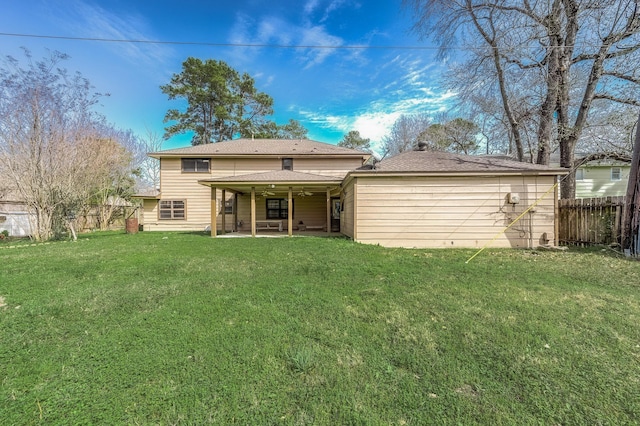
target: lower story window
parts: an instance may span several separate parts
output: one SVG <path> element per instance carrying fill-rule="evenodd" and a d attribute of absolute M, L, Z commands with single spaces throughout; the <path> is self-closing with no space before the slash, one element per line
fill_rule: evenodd
<path fill-rule="evenodd" d="M 173 220 L 174 219 L 185 219 L 186 215 L 186 204 L 185 200 L 161 200 L 159 208 L 159 219 Z"/>
<path fill-rule="evenodd" d="M 288 203 L 287 199 L 266 199 L 266 219 L 288 219 Z"/>

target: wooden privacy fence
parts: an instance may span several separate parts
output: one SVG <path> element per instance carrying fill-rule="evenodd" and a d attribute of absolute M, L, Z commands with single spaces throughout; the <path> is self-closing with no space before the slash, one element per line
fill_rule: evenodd
<path fill-rule="evenodd" d="M 589 245 L 593 244 L 620 245 L 621 241 L 622 214 L 625 200 L 624 196 L 577 199 L 561 199 L 558 204 L 559 210 L 559 244 L 566 245 Z"/>

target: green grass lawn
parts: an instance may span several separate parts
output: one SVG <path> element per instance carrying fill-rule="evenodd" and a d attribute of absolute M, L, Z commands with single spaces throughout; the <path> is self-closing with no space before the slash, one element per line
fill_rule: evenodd
<path fill-rule="evenodd" d="M 361 245 L 340 238 L 212 239 L 199 234 L 145 233 L 134 235 L 107 233 L 80 236 L 79 241 L 36 245 L 10 243 L 0 244 L 0 424 L 320 424 L 407 425 L 440 424 L 635 424 L 640 418 L 640 264 L 601 250 L 554 252 L 487 250 L 465 265 L 473 250 L 410 250 Z"/>

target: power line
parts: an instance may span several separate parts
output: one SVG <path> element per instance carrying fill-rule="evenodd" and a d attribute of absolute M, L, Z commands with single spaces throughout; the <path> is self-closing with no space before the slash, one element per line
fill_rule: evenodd
<path fill-rule="evenodd" d="M 337 50 L 341 49 L 350 50 L 378 49 L 383 50 L 436 50 L 439 48 L 432 46 L 373 45 L 290 45 L 274 44 L 252 43 L 221 43 L 211 42 L 177 41 L 147 40 L 131 39 L 118 39 L 91 37 L 79 37 L 48 35 L 9 33 L 0 33 L 0 36 L 62 40 L 81 41 L 91 41 L 115 43 L 154 44 L 169 45 L 187 45 L 198 46 L 221 47 L 271 48 L 276 49 L 332 49 Z"/>
<path fill-rule="evenodd" d="M 112 43 L 121 43 L 144 44 L 196 46 L 221 47 L 259 48 L 282 49 L 315 49 L 338 50 L 364 50 L 368 49 L 381 50 L 403 50 L 426 51 L 482 51 L 486 49 L 499 49 L 499 47 L 487 46 L 446 46 L 448 47 L 424 45 L 423 46 L 409 45 L 308 45 L 296 44 L 290 45 L 262 43 L 207 42 L 189 41 L 171 41 L 155 40 L 133 39 L 121 39 L 94 37 L 79 37 L 35 34 L 13 33 L 8 33 L 0 32 L 0 37 L 33 38 L 44 39 L 78 41 L 90 41 Z M 521 45 L 521 49 L 546 51 L 548 48 L 559 49 L 570 47 L 576 47 L 576 45 L 550 46 L 531 46 Z M 597 49 L 603 47 L 599 45 L 588 45 L 586 44 L 582 46 Z"/>

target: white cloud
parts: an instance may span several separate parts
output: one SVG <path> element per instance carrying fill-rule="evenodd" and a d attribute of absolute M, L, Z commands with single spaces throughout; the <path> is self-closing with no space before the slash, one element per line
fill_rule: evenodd
<path fill-rule="evenodd" d="M 319 6 L 319 0 L 308 0 L 305 4 L 303 9 L 306 16 L 310 14 Z"/>
<path fill-rule="evenodd" d="M 339 46 L 343 44 L 343 40 L 342 38 L 328 34 L 323 26 L 313 26 L 315 27 L 301 28 L 301 36 L 299 44 L 305 46 Z M 308 49 L 303 49 L 304 53 L 301 55 L 305 64 L 304 68 L 308 68 L 321 63 L 329 56 L 335 54 L 337 50 L 330 48 L 312 48 Z"/>
<path fill-rule="evenodd" d="M 308 0 L 305 4 L 303 9 L 304 19 L 311 20 L 311 16 L 318 12 L 316 16 L 321 15 L 319 22 L 322 23 L 328 20 L 331 14 L 342 7 L 351 6 L 357 9 L 361 6 L 358 2 L 354 2 L 350 0 L 334 0 L 326 1 L 316 0 Z M 325 7 L 321 7 L 321 3 L 328 3 Z"/>
<path fill-rule="evenodd" d="M 322 17 L 321 22 L 323 22 L 327 20 L 332 12 L 338 9 L 344 4 L 345 4 L 345 0 L 332 0 L 328 6 L 326 7 L 323 18 Z"/>
<path fill-rule="evenodd" d="M 269 44 L 285 46 L 340 46 L 344 44 L 344 40 L 340 37 L 329 34 L 324 26 L 320 25 L 313 26 L 308 24 L 300 25 L 295 25 L 285 21 L 279 17 L 267 16 L 260 18 L 257 22 L 244 14 L 238 14 L 229 37 L 230 42 L 238 44 L 256 44 L 265 45 Z M 311 48 L 301 47 L 296 50 L 298 60 L 302 63 L 302 67 L 306 69 L 322 63 L 330 56 L 337 53 L 337 49 L 327 48 Z M 246 61 L 250 60 L 262 50 L 258 48 L 240 48 L 236 48 L 236 54 Z M 252 33 L 251 28 L 255 29 Z"/>
<path fill-rule="evenodd" d="M 145 33 L 150 32 L 146 19 L 140 16 L 115 14 L 97 5 L 84 2 L 80 0 L 74 0 L 72 4 L 66 3 L 64 8 L 58 8 L 59 11 L 65 11 L 66 15 L 57 15 L 65 29 L 71 28 L 74 35 L 81 35 L 85 37 L 118 40 L 151 40 Z M 136 64 L 143 62 L 150 64 L 156 64 L 167 59 L 171 54 L 171 48 L 150 43 L 142 43 L 112 42 L 105 45 L 116 54 Z"/>
<path fill-rule="evenodd" d="M 365 50 L 318 49 L 300 47 L 292 51 L 279 52 L 279 61 L 292 54 L 300 76 L 314 76 L 312 87 L 297 87 L 297 93 L 308 92 L 304 107 L 293 106 L 288 110 L 313 132 L 313 128 L 333 137 L 356 129 L 363 137 L 371 139 L 374 148 L 380 151 L 384 137 L 388 135 L 395 121 L 403 114 L 436 113 L 450 108 L 453 93 L 441 91 L 437 85 L 438 65 L 423 53 L 404 52 L 396 54 Z M 345 46 L 345 40 L 331 32 L 318 18 L 329 14 L 340 8 L 357 6 L 350 0 L 307 0 L 302 4 L 304 15 L 301 24 L 295 24 L 281 17 L 269 16 L 248 17 L 239 14 L 231 40 L 245 43 L 280 44 L 303 46 Z M 262 49 L 253 49 L 245 51 L 254 62 Z M 295 77 L 290 84 L 308 84 L 308 79 Z"/>
<path fill-rule="evenodd" d="M 292 42 L 293 34 L 289 31 L 283 30 L 289 26 L 287 22 L 278 17 L 268 16 L 270 17 L 265 17 L 259 22 L 256 37 L 258 43 L 265 44 L 274 43 L 280 45 L 288 45 Z"/>
<path fill-rule="evenodd" d="M 371 86 L 368 91 L 369 97 L 361 102 L 356 98 L 355 106 L 349 107 L 344 104 L 340 107 L 343 112 L 339 114 L 324 115 L 322 110 L 313 111 L 303 110 L 299 112 L 307 121 L 315 125 L 335 132 L 346 133 L 352 130 L 358 130 L 363 137 L 371 139 L 373 150 L 381 154 L 384 137 L 389 134 L 394 123 L 402 115 L 425 113 L 434 115 L 439 112 L 449 110 L 455 93 L 447 91 L 441 91 L 434 85 L 433 76 L 437 73 L 431 64 L 425 65 L 422 60 L 413 58 L 396 58 L 389 62 L 389 68 L 370 80 Z M 349 105 L 354 105 L 354 100 L 351 100 Z"/>

